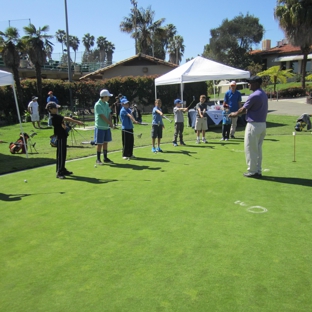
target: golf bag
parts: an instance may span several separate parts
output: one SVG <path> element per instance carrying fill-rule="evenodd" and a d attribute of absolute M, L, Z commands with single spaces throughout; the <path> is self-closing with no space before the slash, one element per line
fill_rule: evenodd
<path fill-rule="evenodd" d="M 9 147 L 11 154 L 21 153 L 26 153 L 27 143 L 27 139 L 28 141 L 29 137 L 27 133 L 20 133 L 20 135 L 16 142 L 11 142 L 9 145 Z M 24 145 L 23 137 L 24 136 L 25 143 Z"/>
<path fill-rule="evenodd" d="M 311 123 L 309 114 L 307 114 L 305 113 L 298 118 L 296 122 L 295 129 L 297 131 L 302 131 L 305 127 L 307 124 L 307 130 L 310 130 L 311 128 Z"/>

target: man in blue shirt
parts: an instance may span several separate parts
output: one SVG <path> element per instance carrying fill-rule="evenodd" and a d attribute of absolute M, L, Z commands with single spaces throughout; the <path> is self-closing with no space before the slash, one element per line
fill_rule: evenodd
<path fill-rule="evenodd" d="M 225 93 L 224 102 L 223 104 L 227 104 L 230 108 L 230 112 L 236 112 L 241 106 L 242 101 L 241 94 L 240 92 L 236 90 L 236 83 L 237 82 L 233 81 L 230 84 L 230 90 L 229 90 Z M 238 117 L 232 117 L 232 122 L 231 126 L 230 133 L 231 138 L 235 138 L 235 133 L 237 126 L 237 121 Z"/>
<path fill-rule="evenodd" d="M 53 95 L 53 91 L 49 91 L 48 94 L 47 101 L 47 105 L 49 102 L 53 102 L 57 104 L 57 108 L 59 108 L 60 107 L 58 99 L 57 100 L 56 96 Z M 52 121 L 50 112 L 49 111 L 48 126 L 52 126 Z"/>

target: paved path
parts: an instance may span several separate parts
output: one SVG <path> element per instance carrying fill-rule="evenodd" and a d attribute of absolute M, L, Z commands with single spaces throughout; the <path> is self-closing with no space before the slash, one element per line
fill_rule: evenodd
<path fill-rule="evenodd" d="M 284 115 L 300 116 L 301 115 L 305 113 L 310 114 L 312 114 L 312 104 L 306 104 L 306 97 L 300 97 L 302 98 L 286 99 L 281 99 L 277 101 L 275 100 L 277 99 L 271 100 L 269 98 L 269 114 Z"/>

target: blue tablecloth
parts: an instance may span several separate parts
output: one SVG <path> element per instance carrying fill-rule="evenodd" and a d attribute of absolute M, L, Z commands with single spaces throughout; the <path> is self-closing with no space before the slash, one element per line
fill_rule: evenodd
<path fill-rule="evenodd" d="M 207 113 L 207 122 L 208 126 L 211 125 L 217 125 L 221 123 L 222 121 L 222 110 L 208 110 Z M 195 126 L 196 116 L 196 112 L 194 109 L 190 109 L 188 113 L 189 125 L 190 127 L 194 128 Z"/>

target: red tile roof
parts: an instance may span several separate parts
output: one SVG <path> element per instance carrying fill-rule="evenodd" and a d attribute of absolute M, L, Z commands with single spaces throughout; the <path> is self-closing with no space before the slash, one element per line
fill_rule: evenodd
<path fill-rule="evenodd" d="M 254 50 L 250 52 L 250 54 L 255 55 L 259 54 L 263 55 L 272 54 L 281 55 L 288 54 L 286 55 L 292 54 L 296 54 L 301 53 L 301 51 L 300 47 L 295 47 L 290 44 L 286 44 L 279 47 L 277 46 L 267 50 Z"/>

